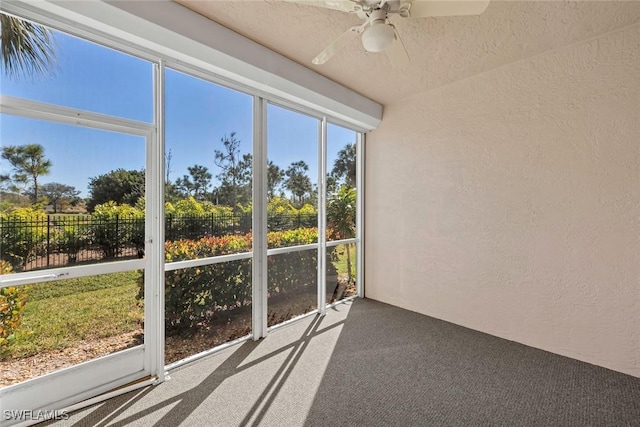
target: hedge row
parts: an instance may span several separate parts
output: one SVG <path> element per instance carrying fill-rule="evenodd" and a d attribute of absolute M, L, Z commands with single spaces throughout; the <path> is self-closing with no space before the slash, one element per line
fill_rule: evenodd
<path fill-rule="evenodd" d="M 25 269 L 28 263 L 45 256 L 58 253 L 67 255 L 67 263 L 72 264 L 87 257 L 87 251 L 98 251 L 106 259 L 142 253 L 144 246 L 145 222 L 143 211 L 126 205 L 116 205 L 112 204 L 98 205 L 92 215 L 49 216 L 29 208 L 18 209 L 10 213 L 0 213 L 0 258 L 12 264 L 14 268 Z M 172 213 L 168 213 L 165 219 L 165 236 L 167 240 L 176 241 L 183 239 L 195 240 L 207 236 L 219 236 L 231 234 L 244 234 L 251 231 L 252 223 L 251 211 L 245 212 L 226 212 L 220 208 L 220 212 Z M 317 214 L 302 209 L 295 212 L 289 210 L 272 208 L 268 215 L 269 228 L 274 230 L 293 229 L 304 227 L 313 227 L 317 225 Z"/>
<path fill-rule="evenodd" d="M 167 271 L 165 283 L 165 324 L 167 333 L 177 333 L 209 321 L 222 311 L 227 311 L 247 307 L 251 304 L 251 258 L 197 267 Z M 311 288 L 315 289 L 317 281 L 317 250 L 313 249 L 276 255 L 268 257 L 268 292 L 269 296 L 298 292 Z M 165 243 L 166 261 L 172 262 L 224 255 L 251 251 L 252 234 L 239 236 L 208 237 L 197 240 L 183 240 Z M 271 232 L 267 234 L 268 248 L 274 248 L 317 243 L 317 228 L 304 228 L 295 230 Z M 327 258 L 329 269 L 333 267 L 328 250 Z M 139 297 L 143 296 L 141 279 Z"/>
<path fill-rule="evenodd" d="M 118 256 L 125 247 L 144 248 L 144 234 L 145 230 L 144 217 L 134 213 L 120 215 L 118 212 L 96 212 L 90 216 L 50 216 L 42 212 L 27 208 L 21 208 L 8 213 L 0 213 L 0 257 L 15 268 L 24 269 L 29 262 L 41 256 L 57 253 L 68 254 L 69 263 L 75 262 L 79 252 L 86 248 L 102 252 L 103 257 L 110 258 Z"/>

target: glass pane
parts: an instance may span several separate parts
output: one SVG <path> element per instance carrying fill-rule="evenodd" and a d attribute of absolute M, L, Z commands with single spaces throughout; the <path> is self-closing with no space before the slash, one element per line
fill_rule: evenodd
<path fill-rule="evenodd" d="M 329 124 L 327 131 L 327 241 L 347 239 L 355 237 L 356 201 L 356 148 L 357 132 L 334 125 Z"/>
<path fill-rule="evenodd" d="M 16 272 L 144 257 L 145 138 L 136 136 L 19 117 L 2 114 L 0 118 L 0 137 L 2 141 L 2 157 L 0 161 L 0 258 L 11 265 Z"/>
<path fill-rule="evenodd" d="M 186 259 L 250 251 L 252 224 L 252 179 L 253 97 L 170 69 L 166 73 L 166 108 L 165 189 L 166 209 L 165 236 L 168 242 L 198 242 L 202 245 L 222 247 L 201 253 L 192 251 L 188 253 Z M 212 238 L 218 239 L 224 236 L 238 240 L 237 244 L 228 244 L 227 240 L 205 241 Z"/>
<path fill-rule="evenodd" d="M 268 247 L 293 246 L 317 240 L 317 213 L 318 139 L 319 120 L 273 105 L 268 105 L 267 115 L 268 119 L 267 131 L 268 147 L 268 192 L 267 219 L 269 231 L 303 230 L 304 234 L 315 234 L 315 238 L 301 241 L 294 233 L 281 239 L 268 242 Z"/>
<path fill-rule="evenodd" d="M 2 94 L 63 106 L 147 122 L 153 122 L 153 67 L 151 63 L 111 49 L 24 20 L 14 19 L 10 24 L 15 28 L 24 28 L 28 26 L 41 34 L 52 61 L 44 61 L 39 72 L 31 73 L 34 67 L 19 67 L 15 60 L 12 65 L 13 73 L 7 73 L 8 66 L 3 68 L 2 85 Z M 33 64 L 34 60 L 26 63 Z"/>
<path fill-rule="evenodd" d="M 301 315 L 317 310 L 317 249 L 313 249 L 268 256 L 268 326 L 272 326 Z"/>
<path fill-rule="evenodd" d="M 177 361 L 224 343 L 251 334 L 251 259 L 247 259 L 197 267 L 174 270 L 165 272 L 165 329 L 166 333 L 165 360 L 167 364 Z"/>
<path fill-rule="evenodd" d="M 143 328 L 144 308 L 142 300 L 138 298 L 142 283 L 142 271 L 129 271 L 13 287 L 5 288 L 0 291 L 0 387 L 13 384 L 143 343 Z"/>
<path fill-rule="evenodd" d="M 356 295 L 356 243 L 343 244 L 327 248 L 327 262 L 326 281 L 327 303 L 332 303 L 348 297 Z"/>

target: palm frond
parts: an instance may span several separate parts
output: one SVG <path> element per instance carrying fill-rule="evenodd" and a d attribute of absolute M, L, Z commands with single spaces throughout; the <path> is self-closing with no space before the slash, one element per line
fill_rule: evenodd
<path fill-rule="evenodd" d="M 25 76 L 44 76 L 53 72 L 56 66 L 55 42 L 53 32 L 47 28 L 22 19 L 0 13 L 0 45 L 1 63 L 4 73 L 8 76 L 14 78 Z"/>

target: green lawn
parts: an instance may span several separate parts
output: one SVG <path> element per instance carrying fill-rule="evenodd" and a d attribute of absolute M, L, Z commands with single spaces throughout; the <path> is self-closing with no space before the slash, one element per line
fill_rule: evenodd
<path fill-rule="evenodd" d="M 134 282 L 141 274 L 134 271 L 129 272 L 115 273 L 72 279 L 68 279 L 60 281 L 30 285 L 29 298 L 30 302 L 53 298 L 62 297 L 69 295 L 116 287 L 123 285 L 129 285 Z"/>
<path fill-rule="evenodd" d="M 349 252 L 351 263 L 351 267 L 354 278 L 356 274 L 356 245 L 352 244 L 344 245 L 345 244 L 334 247 L 337 254 L 337 259 L 332 262 L 337 271 L 338 275 L 343 275 L 347 274 L 347 253 L 346 248 L 349 247 Z"/>
<path fill-rule="evenodd" d="M 15 357 L 25 357 L 42 352 L 76 346 L 83 341 L 112 336 L 135 330 L 143 322 L 143 309 L 136 298 L 138 291 L 138 283 L 141 273 L 137 271 L 132 271 L 29 285 L 28 290 L 28 299 L 15 343 L 10 348 L 10 353 Z M 347 274 L 346 245 L 341 245 L 336 248 L 337 256 L 333 263 L 339 275 Z M 355 276 L 356 253 L 355 244 L 350 244 L 349 248 L 353 272 Z"/>
<path fill-rule="evenodd" d="M 143 308 L 137 304 L 136 296 L 138 291 L 137 281 L 141 273 L 135 271 L 118 273 L 30 285 L 22 323 L 18 331 L 16 342 L 9 349 L 13 357 L 24 357 L 45 351 L 64 348 L 77 345 L 82 341 L 111 336 L 135 330 L 143 319 Z"/>

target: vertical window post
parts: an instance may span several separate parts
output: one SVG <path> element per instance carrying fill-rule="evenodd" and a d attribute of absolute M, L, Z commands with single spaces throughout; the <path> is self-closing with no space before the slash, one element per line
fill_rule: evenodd
<path fill-rule="evenodd" d="M 364 197 L 365 191 L 364 184 L 365 148 L 364 150 L 365 140 L 365 136 L 363 132 L 358 132 L 356 143 L 356 186 L 357 190 L 356 199 L 356 237 L 357 241 L 356 246 L 356 291 L 359 298 L 364 298 Z"/>
<path fill-rule="evenodd" d="M 326 199 L 326 171 L 327 167 L 326 162 L 327 152 L 326 148 L 327 142 L 327 120 L 324 116 L 319 127 L 318 160 L 318 256 L 318 313 L 325 316 L 327 303 L 326 296 Z"/>
<path fill-rule="evenodd" d="M 252 196 L 253 204 L 252 212 L 253 230 L 252 292 L 252 323 L 253 339 L 257 340 L 266 336 L 267 332 L 267 211 L 267 140 L 266 101 L 260 97 L 254 96 L 253 149 L 254 154 L 252 167 L 253 179 L 253 192 Z"/>

